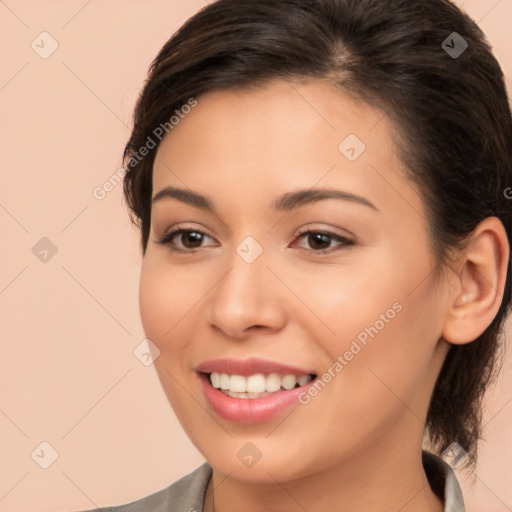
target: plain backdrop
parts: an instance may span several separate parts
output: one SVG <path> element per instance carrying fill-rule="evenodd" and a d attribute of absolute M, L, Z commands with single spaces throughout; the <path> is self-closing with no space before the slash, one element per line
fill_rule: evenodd
<path fill-rule="evenodd" d="M 2 262 L 0 276 L 0 299 L 2 334 L 0 368 L 0 512 L 69 511 L 126 503 L 160 490 L 205 461 L 184 434 L 166 399 L 152 366 L 145 366 L 133 353 L 144 337 L 138 310 L 138 281 L 141 258 L 137 231 L 130 224 L 120 184 L 101 201 L 92 195 L 121 165 L 121 154 L 129 133 L 133 106 L 145 78 L 148 65 L 164 43 L 185 20 L 206 4 L 200 0 L 99 0 L 35 1 L 0 0 L 0 115 L 1 145 L 0 220 L 2 231 Z M 485 442 L 481 444 L 480 459 L 473 483 L 460 474 L 468 512 L 503 512 L 512 509 L 510 470 L 512 463 L 512 358 L 509 353 L 496 387 L 488 393 L 485 410 Z M 512 77 L 512 0 L 469 0 L 458 2 L 485 30 L 506 75 Z"/>

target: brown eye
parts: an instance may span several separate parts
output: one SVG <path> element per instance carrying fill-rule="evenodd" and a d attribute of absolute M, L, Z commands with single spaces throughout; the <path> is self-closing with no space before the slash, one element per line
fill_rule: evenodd
<path fill-rule="evenodd" d="M 332 252 L 346 248 L 354 245 L 354 242 L 346 238 L 336 234 L 328 232 L 308 230 L 298 235 L 297 240 L 304 239 L 312 250 L 317 253 Z M 333 250 L 331 244 L 334 241 L 338 242 L 338 248 L 335 246 Z"/>
<path fill-rule="evenodd" d="M 211 238 L 201 231 L 193 229 L 177 229 L 163 236 L 155 242 L 158 244 L 166 246 L 171 250 L 186 252 L 205 247 L 201 244 L 206 237 Z M 176 245 L 175 239 L 182 243 L 180 244 Z"/>
<path fill-rule="evenodd" d="M 307 235 L 307 240 L 310 245 L 313 249 L 324 250 L 330 247 L 331 238 L 327 235 L 323 233 L 311 233 Z"/>
<path fill-rule="evenodd" d="M 189 248 L 196 248 L 201 246 L 201 242 L 203 237 L 202 233 L 195 231 L 183 231 L 179 234 L 179 238 L 184 246 L 184 247 Z"/>

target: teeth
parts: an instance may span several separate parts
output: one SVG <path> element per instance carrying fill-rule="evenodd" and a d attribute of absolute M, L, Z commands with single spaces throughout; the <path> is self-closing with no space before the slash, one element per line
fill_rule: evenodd
<path fill-rule="evenodd" d="M 250 393 L 261 393 L 266 391 L 266 377 L 262 374 L 256 374 L 250 376 L 246 379 L 247 387 L 246 391 Z"/>
<path fill-rule="evenodd" d="M 280 375 L 276 373 L 273 373 L 268 375 L 266 379 L 266 383 L 265 387 L 268 392 L 274 392 L 278 391 L 281 387 L 281 379 Z"/>
<path fill-rule="evenodd" d="M 238 375 L 232 375 L 230 376 L 229 385 L 229 390 L 233 392 L 246 392 L 247 390 L 247 380 L 245 377 Z"/>
<path fill-rule="evenodd" d="M 311 379 L 312 378 L 308 375 L 305 375 L 298 378 L 297 381 L 300 387 L 301 386 L 302 386 L 309 382 Z"/>
<path fill-rule="evenodd" d="M 266 392 L 262 393 L 254 393 L 246 392 L 248 393 L 238 392 L 228 391 L 224 393 L 227 394 L 232 397 L 239 398 L 245 398 L 243 399 L 250 398 L 258 398 L 270 394 Z"/>
<path fill-rule="evenodd" d="M 225 390 L 229 389 L 230 385 L 230 378 L 228 374 L 223 373 L 221 374 L 220 375 L 220 388 L 224 390 Z M 212 385 L 214 385 L 213 383 L 212 381 Z M 216 387 L 218 386 L 213 386 Z"/>
<path fill-rule="evenodd" d="M 221 386 L 221 375 L 218 373 L 213 374 L 213 372 L 210 377 L 212 385 L 216 388 L 220 388 Z"/>
<path fill-rule="evenodd" d="M 294 388 L 297 382 L 297 379 L 295 375 L 286 375 L 282 378 L 281 385 L 287 390 L 289 390 Z"/>
<path fill-rule="evenodd" d="M 275 373 L 271 373 L 266 375 L 261 373 L 248 376 L 234 375 L 214 372 L 210 374 L 210 381 L 213 387 L 221 390 L 232 397 L 241 398 L 255 398 L 279 391 L 282 388 L 286 390 L 290 390 L 296 387 L 296 385 L 303 386 L 312 380 L 311 375 L 304 375 L 298 376 L 290 374 L 282 375 Z"/>

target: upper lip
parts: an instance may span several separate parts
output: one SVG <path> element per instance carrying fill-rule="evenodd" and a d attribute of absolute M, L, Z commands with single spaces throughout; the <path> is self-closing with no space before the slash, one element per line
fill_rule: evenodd
<path fill-rule="evenodd" d="M 316 372 L 268 360 L 254 358 L 246 359 L 226 359 L 219 359 L 209 360 L 201 363 L 196 367 L 196 371 L 202 373 L 210 373 L 214 372 L 235 375 L 247 376 L 258 373 L 276 373 L 284 375 L 289 374 L 297 375 L 297 376 L 314 374 Z"/>

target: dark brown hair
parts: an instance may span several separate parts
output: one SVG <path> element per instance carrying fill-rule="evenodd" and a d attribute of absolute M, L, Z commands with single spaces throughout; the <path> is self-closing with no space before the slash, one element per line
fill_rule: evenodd
<path fill-rule="evenodd" d="M 124 191 L 132 220 L 141 230 L 142 253 L 146 251 L 150 229 L 153 162 L 156 148 L 140 159 L 137 152 L 155 136 L 156 127 L 169 125 L 170 118 L 193 98 L 197 99 L 208 91 L 258 87 L 273 79 L 300 80 L 323 80 L 387 113 L 396 130 L 396 145 L 409 177 L 421 193 L 427 212 L 433 252 L 439 265 L 448 262 L 450 251 L 463 249 L 464 243 L 480 221 L 489 216 L 497 216 L 505 226 L 510 245 L 512 205 L 505 191 L 512 183 L 512 120 L 503 74 L 484 35 L 475 22 L 447 0 L 219 0 L 203 9 L 184 24 L 163 47 L 151 65 L 147 79 L 135 109 L 133 131 L 124 151 L 125 168 Z M 500 335 L 510 301 L 510 269 L 501 306 L 495 318 L 483 334 L 471 343 L 451 347 L 436 383 L 427 416 L 426 431 L 434 450 L 440 452 L 454 441 L 469 453 L 468 463 L 475 463 L 477 442 L 481 435 L 481 399 L 495 372 Z"/>

